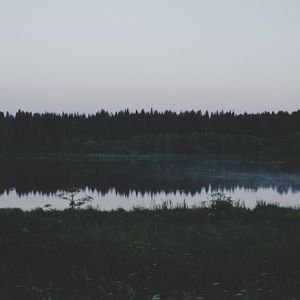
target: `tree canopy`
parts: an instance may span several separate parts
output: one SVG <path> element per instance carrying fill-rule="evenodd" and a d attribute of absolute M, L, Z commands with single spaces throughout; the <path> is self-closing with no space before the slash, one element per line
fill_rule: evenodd
<path fill-rule="evenodd" d="M 226 153 L 232 153 L 265 151 L 296 152 L 300 150 L 300 110 L 291 113 L 281 111 L 276 113 L 270 112 L 251 114 L 237 114 L 233 112 L 216 112 L 212 113 L 197 111 L 188 111 L 177 113 L 169 110 L 162 112 L 152 110 L 129 112 L 128 109 L 113 113 L 102 110 L 94 114 L 64 113 L 60 114 L 52 113 L 36 113 L 20 111 L 13 115 L 8 113 L 0 112 L 0 133 L 1 141 L 0 152 L 59 152 L 118 153 L 205 153 L 209 152 Z"/>

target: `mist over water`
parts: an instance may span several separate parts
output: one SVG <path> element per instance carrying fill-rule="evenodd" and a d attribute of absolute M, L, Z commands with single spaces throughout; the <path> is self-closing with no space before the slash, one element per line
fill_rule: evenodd
<path fill-rule="evenodd" d="M 300 199 L 300 172 L 290 171 L 279 166 L 275 168 L 277 162 L 257 162 L 233 160 L 220 160 L 200 158 L 194 159 L 174 159 L 167 160 L 130 160 L 92 161 L 52 160 L 10 160 L 1 161 L 0 189 L 0 207 L 16 207 L 28 210 L 51 204 L 53 208 L 63 209 L 68 207 L 68 202 L 56 196 L 59 192 L 75 187 L 82 191 L 76 197 L 80 197 L 86 194 L 94 198 L 90 205 L 101 210 L 109 210 L 121 208 L 128 210 L 138 207 L 151 208 L 165 201 L 171 201 L 174 206 L 179 205 L 184 201 L 189 207 L 201 205 L 209 200 L 212 193 L 217 191 L 225 194 L 233 199 L 243 201 L 248 208 L 255 207 L 256 201 L 263 200 L 269 203 L 276 203 L 282 206 L 298 206 Z"/>

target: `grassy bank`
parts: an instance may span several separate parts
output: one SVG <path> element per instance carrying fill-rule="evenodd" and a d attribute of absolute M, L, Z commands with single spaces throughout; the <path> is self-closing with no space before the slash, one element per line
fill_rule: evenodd
<path fill-rule="evenodd" d="M 207 208 L 191 209 L 179 208 L 171 210 L 163 207 L 153 211 L 138 209 L 131 212 L 122 211 L 104 212 L 89 209 L 84 210 L 47 211 L 39 210 L 24 212 L 17 210 L 0 210 L 0 299 L 179 299 L 299 299 L 300 291 L 300 210 L 260 205 L 252 211 L 239 207 L 222 210 Z"/>

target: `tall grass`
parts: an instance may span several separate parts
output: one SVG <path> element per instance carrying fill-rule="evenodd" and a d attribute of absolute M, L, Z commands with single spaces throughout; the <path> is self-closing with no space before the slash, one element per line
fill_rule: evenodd
<path fill-rule="evenodd" d="M 160 204 L 154 209 L 137 208 L 129 212 L 121 209 L 110 212 L 103 212 L 90 209 L 70 209 L 63 211 L 46 211 L 41 209 L 28 212 L 4 209 L 0 211 L 0 299 L 187 299 L 288 299 L 297 298 L 300 293 L 300 210 L 259 204 L 254 210 L 250 210 L 235 202 L 222 198 L 226 203 L 215 203 L 216 198 L 206 204 L 193 209 L 187 205 L 177 206 L 169 202 Z"/>

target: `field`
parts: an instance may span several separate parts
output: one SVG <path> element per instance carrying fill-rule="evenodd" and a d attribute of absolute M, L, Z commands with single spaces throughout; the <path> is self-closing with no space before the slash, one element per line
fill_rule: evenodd
<path fill-rule="evenodd" d="M 172 208 L 168 203 L 164 203 L 152 210 L 137 208 L 129 212 L 118 210 L 110 212 L 103 212 L 91 209 L 69 209 L 62 211 L 47 211 L 40 209 L 28 212 L 15 209 L 0 209 L 0 299 L 179 299 L 299 299 L 300 289 L 300 210 L 259 203 L 253 211 L 238 205 L 215 205 L 190 209 L 183 206 Z"/>

